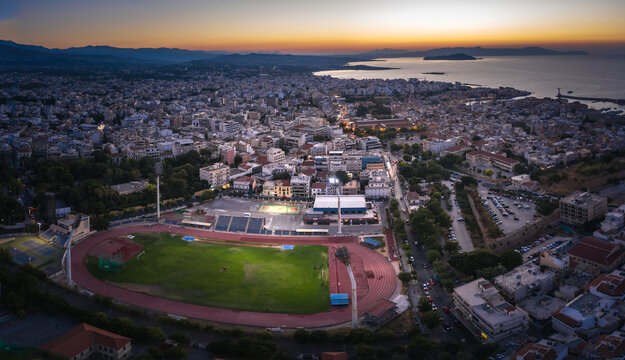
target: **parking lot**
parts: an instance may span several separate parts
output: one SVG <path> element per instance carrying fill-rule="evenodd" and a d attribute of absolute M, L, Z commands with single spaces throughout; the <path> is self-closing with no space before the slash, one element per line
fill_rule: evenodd
<path fill-rule="evenodd" d="M 535 210 L 535 204 L 531 200 L 518 196 L 513 198 L 502 193 L 492 193 L 487 189 L 479 187 L 478 191 L 482 199 L 488 206 L 489 212 L 500 228 L 504 233 L 508 234 L 524 226 L 534 220 Z"/>
<path fill-rule="evenodd" d="M 572 238 L 560 236 L 553 236 L 546 234 L 535 241 L 527 245 L 523 246 L 519 249 L 516 250 L 523 255 L 524 260 L 531 260 L 537 258 L 540 252 L 551 250 L 560 252 L 564 253 L 569 249 L 572 244 Z"/>

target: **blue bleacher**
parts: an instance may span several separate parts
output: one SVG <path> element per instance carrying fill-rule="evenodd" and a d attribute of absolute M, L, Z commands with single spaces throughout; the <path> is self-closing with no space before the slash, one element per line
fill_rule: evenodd
<path fill-rule="evenodd" d="M 128 224 L 132 223 L 132 220 L 126 220 L 121 222 L 123 223 L 121 224 Z"/>
<path fill-rule="evenodd" d="M 261 218 L 251 218 L 250 217 L 249 222 L 247 229 L 247 233 L 252 233 L 256 234 L 260 233 L 262 227 L 263 219 Z"/>
<path fill-rule="evenodd" d="M 241 232 L 245 231 L 249 220 L 249 218 L 243 217 L 233 217 L 232 220 L 231 224 L 228 231 L 233 232 Z"/>
<path fill-rule="evenodd" d="M 40 237 L 44 239 L 49 241 L 54 232 L 52 229 L 49 229 L 44 232 L 45 233 L 40 234 Z"/>
<path fill-rule="evenodd" d="M 232 217 L 230 216 L 220 215 L 215 227 L 215 230 L 220 231 L 227 231 L 228 229 L 229 224 Z"/>

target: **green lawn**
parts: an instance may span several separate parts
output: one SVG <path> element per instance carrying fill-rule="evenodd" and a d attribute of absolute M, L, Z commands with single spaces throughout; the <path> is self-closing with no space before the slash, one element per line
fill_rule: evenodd
<path fill-rule="evenodd" d="M 100 279 L 113 282 L 123 287 L 155 296 L 196 304 L 217 307 L 260 312 L 295 313 L 314 313 L 327 311 L 329 307 L 328 270 L 328 258 L 327 247 L 315 245 L 298 245 L 292 250 L 192 242 L 183 241 L 179 235 L 172 239 L 169 234 L 136 234 L 134 241 L 145 248 L 145 254 L 128 261 L 119 273 L 108 272 L 98 269 L 98 259 L 88 258 L 87 265 L 91 273 Z"/>

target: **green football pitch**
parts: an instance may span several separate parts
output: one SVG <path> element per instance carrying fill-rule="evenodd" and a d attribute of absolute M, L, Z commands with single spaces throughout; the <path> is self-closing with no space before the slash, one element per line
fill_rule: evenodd
<path fill-rule="evenodd" d="M 133 241 L 144 247 L 145 253 L 128 261 L 118 273 L 99 270 L 97 258 L 88 257 L 87 264 L 89 271 L 98 278 L 137 292 L 184 302 L 214 307 L 260 312 L 287 313 L 315 313 L 327 311 L 330 306 L 328 275 L 328 247 L 316 245 L 295 245 L 293 250 L 284 250 L 277 248 L 230 245 L 183 241 L 179 235 L 171 238 L 169 234 L 136 234 Z"/>

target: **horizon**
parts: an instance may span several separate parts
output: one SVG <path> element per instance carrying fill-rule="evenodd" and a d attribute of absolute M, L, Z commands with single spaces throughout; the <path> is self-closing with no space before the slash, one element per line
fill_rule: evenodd
<path fill-rule="evenodd" d="M 234 1 L 226 4 L 185 0 L 172 5 L 163 0 L 139 0 L 129 3 L 118 0 L 106 2 L 67 0 L 51 3 L 40 0 L 27 0 L 18 4 L 0 1 L 0 33 L 17 43 L 38 45 L 50 48 L 62 48 L 89 46 L 108 46 L 126 48 L 173 48 L 208 51 L 249 52 L 275 52 L 298 54 L 350 54 L 388 48 L 415 51 L 446 47 L 469 47 L 478 46 L 490 48 L 537 46 L 557 50 L 583 50 L 593 53 L 625 53 L 625 24 L 620 17 L 625 11 L 625 2 L 614 0 L 601 0 L 593 2 L 556 0 L 546 3 L 534 0 L 523 3 L 502 3 L 491 0 L 484 0 L 470 5 L 458 0 L 446 0 L 435 4 L 397 0 L 383 5 L 369 0 L 357 2 L 353 0 L 336 3 L 323 0 L 313 4 L 301 1 L 254 2 L 249 0 Z"/>

